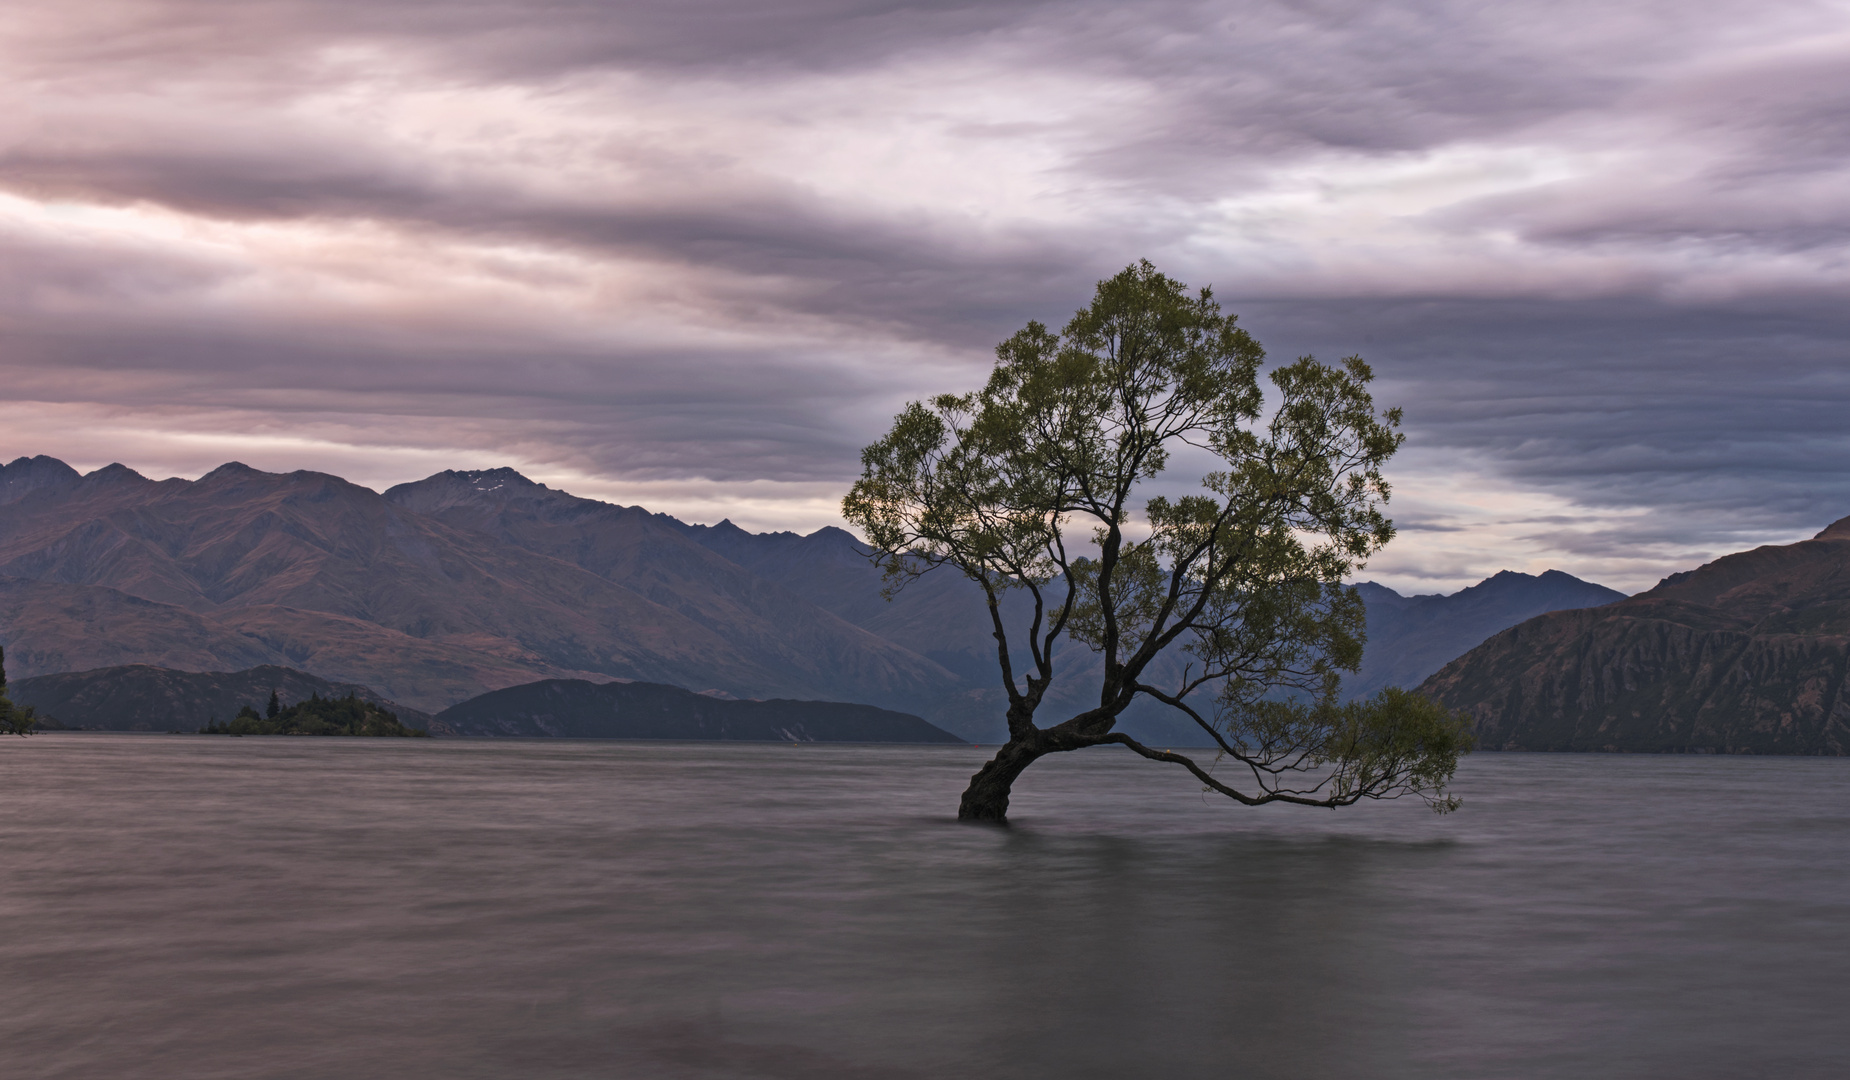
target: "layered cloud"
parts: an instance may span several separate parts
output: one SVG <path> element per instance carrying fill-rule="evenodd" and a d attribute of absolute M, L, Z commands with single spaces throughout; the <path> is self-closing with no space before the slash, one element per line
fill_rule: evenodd
<path fill-rule="evenodd" d="M 1276 355 L 1364 353 L 1409 418 L 1395 505 L 1404 534 L 1372 570 L 1400 588 L 1450 589 L 1500 569 L 1558 567 L 1628 589 L 1740 545 L 1806 535 L 1850 510 L 1850 12 L 1842 3 L 1562 4 L 663 3 L 79 2 L 0 15 L 0 322 L 0 454 L 38 453 L 188 476 L 235 457 L 265 468 L 319 467 L 381 485 L 452 467 L 510 464 L 576 492 L 763 528 L 826 524 L 865 444 L 906 398 L 980 380 L 993 343 L 1031 317 L 1057 323 L 1105 275 L 1140 257 L 1217 292 Z"/>

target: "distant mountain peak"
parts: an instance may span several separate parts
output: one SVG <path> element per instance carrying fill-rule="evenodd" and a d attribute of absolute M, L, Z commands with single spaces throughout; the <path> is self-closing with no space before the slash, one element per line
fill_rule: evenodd
<path fill-rule="evenodd" d="M 1516 587 L 1539 579 L 1535 576 L 1522 572 L 1505 569 L 1498 572 L 1461 591 L 1461 593 L 1473 590 L 1493 589 L 1499 587 Z"/>
<path fill-rule="evenodd" d="M 450 476 L 478 491 L 486 492 L 509 490 L 552 490 L 546 485 L 532 480 L 511 467 L 500 467 L 487 470 L 451 470 L 439 475 Z"/>
<path fill-rule="evenodd" d="M 1850 540 L 1850 517 L 1845 517 L 1834 522 L 1814 536 L 1814 540 L 1830 540 L 1835 541 Z"/>
<path fill-rule="evenodd" d="M 120 463 L 113 463 L 82 476 L 82 482 L 88 486 L 109 485 L 128 483 L 150 483 L 147 477 Z"/>
<path fill-rule="evenodd" d="M 1451 594 L 1402 594 L 1375 581 L 1355 582 L 1355 587 L 1362 591 L 1365 599 L 1379 598 L 1385 600 L 1410 601 L 1422 601 L 1461 597 L 1472 597 L 1542 584 L 1554 587 L 1587 588 L 1612 592 L 1614 600 L 1624 595 L 1552 568 L 1537 575 L 1505 569 Z"/>
<path fill-rule="evenodd" d="M 1381 604 L 1396 605 L 1408 603 L 1412 598 L 1403 595 L 1392 589 L 1372 580 L 1354 583 L 1354 587 L 1366 604 Z"/>
<path fill-rule="evenodd" d="M 72 487 L 79 482 L 81 476 L 64 461 L 44 455 L 29 457 L 22 456 L 7 464 L 0 466 L 0 504 L 11 503 L 35 491 L 50 488 L 63 490 Z"/>
<path fill-rule="evenodd" d="M 511 499 L 540 497 L 572 499 L 569 495 L 532 480 L 510 466 L 483 470 L 446 470 L 421 480 L 393 486 L 384 493 L 386 500 L 416 512 L 432 513 L 448 507 L 465 506 L 496 508 Z"/>
<path fill-rule="evenodd" d="M 44 472 L 49 473 L 67 474 L 75 479 L 79 474 L 62 460 L 46 455 L 37 455 L 30 457 L 22 456 L 9 463 L 0 466 L 0 470 L 10 473 L 16 471 L 20 474 Z"/>
<path fill-rule="evenodd" d="M 1573 590 L 1577 601 L 1569 606 L 1584 606 L 1593 602 L 1589 596 L 1602 595 L 1608 597 L 1600 603 L 1623 598 L 1624 594 L 1584 580 L 1559 570 L 1549 569 L 1538 575 L 1509 570 L 1503 570 L 1452 595 L 1456 597 L 1478 596 L 1516 592 L 1528 593 L 1540 587 L 1546 592 L 1556 592 L 1563 589 Z"/>
<path fill-rule="evenodd" d="M 1348 693 L 1360 696 L 1390 685 L 1409 687 L 1420 683 L 1450 661 L 1496 633 L 1548 611 L 1599 606 L 1625 599 L 1624 594 L 1553 569 L 1536 576 L 1506 569 L 1454 594 L 1403 596 L 1372 581 L 1355 585 L 1367 608 L 1368 641 L 1361 670 L 1345 684 Z"/>
<path fill-rule="evenodd" d="M 708 539 L 744 538 L 749 542 L 764 541 L 781 541 L 800 540 L 823 535 L 830 527 L 826 527 L 806 537 L 792 530 L 753 532 L 725 518 L 713 525 L 690 524 L 671 518 L 667 519 L 677 527 L 698 535 L 705 534 Z M 835 529 L 843 536 L 849 536 L 845 532 Z"/>
<path fill-rule="evenodd" d="M 198 483 L 246 478 L 253 476 L 269 475 L 241 462 L 231 461 L 223 464 L 200 477 Z"/>

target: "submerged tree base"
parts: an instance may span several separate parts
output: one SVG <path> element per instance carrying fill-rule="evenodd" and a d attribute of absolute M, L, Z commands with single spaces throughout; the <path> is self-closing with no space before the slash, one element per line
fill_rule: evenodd
<path fill-rule="evenodd" d="M 1148 760 L 1181 766 L 1207 791 L 1214 791 L 1248 807 L 1279 803 L 1328 808 L 1406 797 L 1418 798 L 1442 814 L 1457 809 L 1461 800 L 1445 791 L 1461 757 L 1475 744 L 1468 718 L 1410 691 L 1390 687 L 1369 699 L 1342 704 L 1270 702 L 1240 723 L 1223 730 L 1190 710 L 1219 752 L 1206 765 L 1185 754 L 1148 747 L 1086 714 L 1051 728 L 1027 727 L 974 774 L 960 801 L 958 820 L 1006 824 L 1013 782 L 1039 757 L 1097 746 L 1121 746 Z M 1245 791 L 1214 774 L 1217 763 L 1231 763 L 1252 785 Z"/>
<path fill-rule="evenodd" d="M 973 777 L 960 802 L 958 820 L 1005 824 L 1013 783 L 1026 768 L 1047 751 L 1021 742 L 1010 742 L 1002 747 L 994 758 L 983 766 Z"/>

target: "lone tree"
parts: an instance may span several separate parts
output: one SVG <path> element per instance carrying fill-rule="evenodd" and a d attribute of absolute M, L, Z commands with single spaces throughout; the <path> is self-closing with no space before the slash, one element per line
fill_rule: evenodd
<path fill-rule="evenodd" d="M 1413 794 L 1443 812 L 1459 805 L 1444 789 L 1471 740 L 1461 720 L 1417 695 L 1391 689 L 1364 703 L 1339 701 L 1339 672 L 1359 667 L 1364 634 L 1364 605 L 1343 580 L 1393 537 L 1381 467 L 1401 444 L 1399 409 L 1378 412 L 1367 389 L 1373 373 L 1358 356 L 1331 367 L 1308 356 L 1271 372 L 1272 403 L 1259 383 L 1264 351 L 1204 289 L 1194 293 L 1143 261 L 1098 284 L 1094 299 L 1057 334 L 1035 321 L 998 346 L 995 370 L 982 390 L 909 404 L 883 439 L 863 451 L 864 474 L 842 503 L 846 520 L 863 530 L 888 578 L 888 596 L 917 575 L 948 564 L 976 583 L 986 597 L 1007 704 L 1008 741 L 973 777 L 960 802 L 960 819 L 1005 821 L 1013 781 L 1045 754 L 1113 744 L 1186 769 L 1204 786 L 1249 806 L 1277 802 L 1326 807 Z M 1150 699 L 1191 718 L 1219 751 L 1206 765 L 1184 754 L 1149 748 L 1113 728 L 1138 699 Z M 1098 704 L 1040 727 L 1036 715 L 1057 679 L 1056 647 L 1064 636 L 1103 654 Z M 1144 497 L 1181 446 L 1219 459 L 1196 495 Z M 1010 593 L 1025 593 L 1033 614 L 1018 637 L 1005 626 L 1002 601 Z M 1090 528 L 1091 551 L 1075 551 L 1074 533 Z"/>

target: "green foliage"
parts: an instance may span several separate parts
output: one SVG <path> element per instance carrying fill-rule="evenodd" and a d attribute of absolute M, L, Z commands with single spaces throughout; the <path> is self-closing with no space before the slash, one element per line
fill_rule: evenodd
<path fill-rule="evenodd" d="M 199 734 L 415 737 L 427 737 L 427 732 L 403 726 L 391 711 L 352 695 L 337 699 L 322 699 L 317 695 L 295 705 L 283 708 L 272 693 L 272 702 L 280 707 L 267 719 L 249 705 L 242 707 L 233 719 L 225 723 L 209 722 Z"/>
<path fill-rule="evenodd" d="M 27 735 L 41 727 L 43 718 L 38 717 L 35 708 L 31 706 L 18 707 L 2 694 L 0 694 L 0 735 Z"/>
<path fill-rule="evenodd" d="M 1411 691 L 1389 687 L 1368 700 L 1337 704 L 1332 696 L 1313 703 L 1264 700 L 1229 716 L 1227 729 L 1232 741 L 1243 749 L 1242 761 L 1249 769 L 1302 777 L 1302 786 L 1274 785 L 1272 790 L 1304 800 L 1346 805 L 1364 798 L 1420 797 L 1440 813 L 1456 809 L 1460 800 L 1443 792 L 1461 756 L 1474 746 L 1467 718 Z"/>
<path fill-rule="evenodd" d="M 26 736 L 44 724 L 44 719 L 37 716 L 35 708 L 31 706 L 20 707 L 11 702 L 6 693 L 6 681 L 4 665 L 4 649 L 0 647 L 0 736 L 10 735 Z"/>
<path fill-rule="evenodd" d="M 1264 351 L 1204 289 L 1192 292 L 1144 261 L 1099 284 L 1093 300 L 1057 334 L 1035 321 L 997 347 L 995 368 L 982 390 L 908 404 L 885 437 L 863 451 L 863 475 L 844 499 L 843 514 L 867 536 L 887 575 L 889 591 L 936 567 L 952 565 L 985 590 L 1008 704 L 1010 744 L 1036 754 L 1109 742 L 1141 747 L 1111 728 L 1139 696 L 1161 701 L 1193 718 L 1223 751 L 1251 768 L 1256 801 L 1304 801 L 1288 772 L 1313 771 L 1326 776 L 1319 806 L 1418 792 L 1449 808 L 1442 790 L 1466 744 L 1443 734 L 1453 722 L 1403 695 L 1335 706 L 1340 674 L 1360 664 L 1364 630 L 1363 603 L 1343 581 L 1393 537 L 1382 466 L 1401 445 L 1399 409 L 1377 410 L 1368 389 L 1373 373 L 1358 356 L 1330 366 L 1307 356 L 1271 372 L 1269 398 L 1260 377 Z M 1102 654 L 1104 679 L 1099 705 L 1045 729 L 1033 719 L 1056 675 L 1053 653 L 1063 634 Z M 1208 452 L 1220 461 L 1195 495 L 1142 497 L 1181 446 Z M 1000 615 L 1000 596 L 1015 589 L 1030 594 L 1033 616 L 1025 636 L 1011 637 Z M 1148 672 L 1166 651 L 1187 660 L 1181 678 L 1157 686 Z M 1091 538 L 1094 555 L 1069 551 L 1075 531 Z M 1311 699 L 1315 705 L 1283 704 L 1281 696 Z"/>

